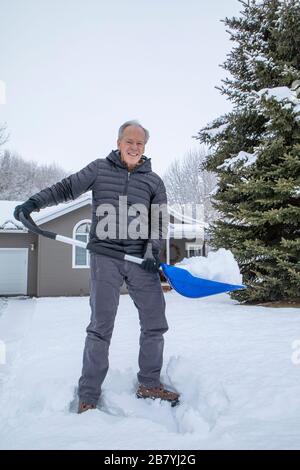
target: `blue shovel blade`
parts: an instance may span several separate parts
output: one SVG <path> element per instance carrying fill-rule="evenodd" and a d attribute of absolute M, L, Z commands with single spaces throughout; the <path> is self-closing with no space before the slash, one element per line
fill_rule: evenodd
<path fill-rule="evenodd" d="M 175 291 L 184 296 L 191 298 L 198 298 L 217 294 L 247 288 L 243 285 L 238 285 L 219 282 L 206 279 L 194 276 L 185 269 L 180 268 L 162 263 L 161 266 L 163 272 L 169 283 Z"/>

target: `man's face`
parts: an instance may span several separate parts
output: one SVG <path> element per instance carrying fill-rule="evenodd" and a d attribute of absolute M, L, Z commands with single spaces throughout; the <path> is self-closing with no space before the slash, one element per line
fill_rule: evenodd
<path fill-rule="evenodd" d="M 122 138 L 117 141 L 119 151 L 120 150 L 122 162 L 125 162 L 130 169 L 135 167 L 135 166 L 139 161 L 144 152 L 145 146 L 145 134 L 142 128 L 135 126 L 127 126 L 124 131 Z"/>

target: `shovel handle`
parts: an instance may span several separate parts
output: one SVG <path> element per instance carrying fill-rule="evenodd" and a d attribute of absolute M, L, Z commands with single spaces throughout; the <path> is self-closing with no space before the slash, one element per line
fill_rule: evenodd
<path fill-rule="evenodd" d="M 31 232 L 55 240 L 68 244 L 77 246 L 91 251 L 96 253 L 101 254 L 112 257 L 118 259 L 129 261 L 138 264 L 142 264 L 143 259 L 141 258 L 126 254 L 125 253 L 98 245 L 90 245 L 90 243 L 86 243 L 78 240 L 60 235 L 53 232 L 47 231 L 42 229 L 36 225 L 31 216 L 26 217 L 21 210 L 19 216 L 20 222 Z"/>
<path fill-rule="evenodd" d="M 141 258 L 126 254 L 122 252 L 105 247 L 98 245 L 90 245 L 90 243 L 87 244 L 87 249 L 95 253 L 96 253 L 112 257 L 112 258 L 129 261 L 137 264 L 141 264 L 144 260 Z"/>

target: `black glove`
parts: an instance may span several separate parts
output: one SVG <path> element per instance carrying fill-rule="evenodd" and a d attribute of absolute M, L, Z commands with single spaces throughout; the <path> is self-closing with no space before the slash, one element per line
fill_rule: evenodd
<path fill-rule="evenodd" d="M 158 253 L 153 252 L 152 243 L 148 242 L 146 250 L 144 256 L 144 260 L 141 264 L 140 266 L 145 270 L 148 272 L 152 272 L 153 273 L 158 272 L 160 263 L 160 261 Z"/>
<path fill-rule="evenodd" d="M 20 221 L 19 216 L 20 212 L 24 212 L 23 213 L 26 218 L 34 211 L 39 211 L 39 208 L 36 202 L 30 198 L 22 204 L 15 207 L 14 214 L 15 219 L 19 221 Z"/>

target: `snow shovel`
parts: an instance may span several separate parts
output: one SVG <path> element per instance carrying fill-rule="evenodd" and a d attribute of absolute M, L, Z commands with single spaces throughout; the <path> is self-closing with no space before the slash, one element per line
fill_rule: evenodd
<path fill-rule="evenodd" d="M 238 285 L 225 283 L 206 279 L 194 276 L 186 270 L 181 268 L 163 263 L 161 263 L 159 269 L 161 269 L 164 275 L 172 288 L 181 295 L 191 298 L 198 298 L 236 290 L 245 289 L 245 285 Z M 85 249 L 89 249 L 89 244 L 69 237 L 62 236 L 53 232 L 43 230 L 37 226 L 30 216 L 26 218 L 22 212 L 19 213 L 19 218 L 23 225 L 30 231 L 36 234 L 71 245 L 80 247 Z M 118 259 L 132 262 L 138 264 L 142 263 L 143 259 L 104 247 L 99 246 L 91 248 L 91 251 Z"/>

